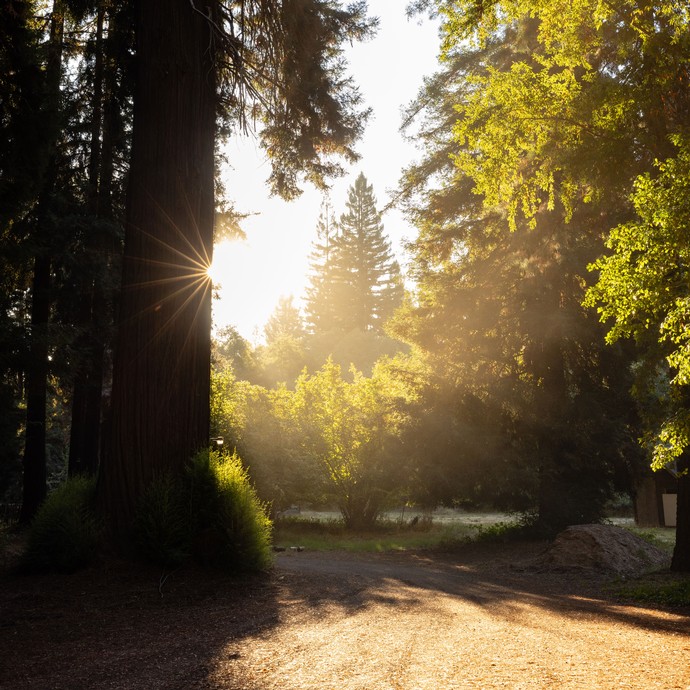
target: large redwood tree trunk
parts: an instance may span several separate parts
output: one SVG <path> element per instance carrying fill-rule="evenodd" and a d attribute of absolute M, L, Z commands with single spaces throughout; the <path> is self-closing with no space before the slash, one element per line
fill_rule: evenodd
<path fill-rule="evenodd" d="M 124 267 L 118 331 L 116 340 L 111 411 L 99 489 L 106 516 L 114 533 L 127 534 L 140 492 L 154 476 L 163 472 L 179 473 L 194 452 L 208 443 L 209 421 L 211 287 L 206 271 L 211 259 L 214 209 L 215 68 L 209 22 L 186 0 L 140 0 L 137 22 L 137 82 L 135 95 L 133 145 L 127 204 Z"/>

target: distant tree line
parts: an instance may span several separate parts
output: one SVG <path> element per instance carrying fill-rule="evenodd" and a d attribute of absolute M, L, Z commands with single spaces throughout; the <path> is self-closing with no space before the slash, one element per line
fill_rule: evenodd
<path fill-rule="evenodd" d="M 316 224 L 316 238 L 312 245 L 309 280 L 302 309 L 295 305 L 293 296 L 282 297 L 263 328 L 264 342 L 253 348 L 231 325 L 217 333 L 215 355 L 219 369 L 231 364 L 237 376 L 271 388 L 280 383 L 292 385 L 304 367 L 315 372 L 330 358 L 347 373 L 351 365 L 369 374 L 378 358 L 406 349 L 405 344 L 386 334 L 385 325 L 402 302 L 404 291 L 401 271 L 383 226 L 372 187 L 361 172 L 349 189 L 345 212 L 336 219 L 329 202 L 325 202 Z"/>

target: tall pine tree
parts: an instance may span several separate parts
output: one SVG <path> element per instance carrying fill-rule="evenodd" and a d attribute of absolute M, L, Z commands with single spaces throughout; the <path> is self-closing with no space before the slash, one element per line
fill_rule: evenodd
<path fill-rule="evenodd" d="M 290 384 L 297 378 L 305 363 L 304 338 L 305 333 L 300 309 L 294 305 L 292 296 L 288 297 L 281 297 L 273 313 L 268 320 L 264 328 L 266 345 L 257 349 L 261 370 L 258 381 L 269 388 L 281 383 Z"/>
<path fill-rule="evenodd" d="M 403 290 L 400 269 L 384 231 L 373 190 L 362 172 L 349 189 L 346 212 L 342 214 L 337 226 L 337 234 L 332 238 L 331 223 L 322 216 L 320 223 L 321 244 L 316 247 L 322 258 L 320 269 L 314 275 L 306 315 L 312 327 L 328 325 L 333 329 L 341 331 L 381 332 L 385 321 L 401 303 Z"/>
<path fill-rule="evenodd" d="M 336 327 L 337 320 L 336 308 L 334 296 L 334 281 L 333 277 L 334 269 L 335 247 L 338 230 L 337 224 L 331 208 L 329 199 L 324 199 L 316 230 L 317 240 L 313 243 L 312 252 L 310 256 L 310 266 L 311 270 L 310 283 L 306 290 L 306 312 L 305 319 L 310 333 L 325 333 L 331 331 Z"/>
<path fill-rule="evenodd" d="M 40 44 L 44 37 L 34 18 L 38 12 L 33 2 L 15 0 L 5 3 L 0 11 L 0 419 L 0 491 L 4 491 L 21 469 L 19 461 L 19 432 L 24 415 L 20 411 L 30 335 L 26 326 L 34 246 L 39 244 L 35 239 L 29 247 L 30 229 L 29 218 L 42 187 L 54 137 L 54 128 L 46 125 L 44 118 L 47 109 L 45 96 L 47 91 L 45 60 L 48 46 Z M 43 445 L 35 444 L 34 471 L 28 475 L 33 484 L 25 517 L 29 520 L 45 490 Z M 43 428 L 39 413 L 39 431 Z"/>
<path fill-rule="evenodd" d="M 96 474 L 100 452 L 103 390 L 109 374 L 109 356 L 113 335 L 114 303 L 119 281 L 125 178 L 122 171 L 129 152 L 130 105 L 133 85 L 129 56 L 132 46 L 132 9 L 125 4 L 111 7 L 102 3 L 96 8 L 95 31 L 85 42 L 80 71 L 75 74 L 81 96 L 79 110 L 85 122 L 77 129 L 75 147 L 82 145 L 87 163 L 82 182 L 84 193 L 81 203 L 81 222 L 75 232 L 70 249 L 73 257 L 66 272 L 61 314 L 63 320 L 71 325 L 76 337 L 65 366 L 72 376 L 72 406 L 68 474 Z M 81 298 L 76 305 L 71 297 L 78 293 Z"/>
<path fill-rule="evenodd" d="M 33 209 L 25 218 L 28 230 L 27 239 L 33 250 L 33 272 L 31 282 L 31 315 L 29 355 L 25 369 L 26 425 L 23 465 L 23 493 L 20 520 L 26 523 L 31 521 L 47 493 L 46 440 L 47 384 L 49 373 L 49 326 L 52 303 L 52 269 L 53 255 L 57 248 L 58 225 L 61 214 L 60 173 L 64 163 L 59 154 L 60 124 L 64 115 L 63 98 L 60 89 L 64 59 L 65 7 L 61 0 L 53 1 L 45 64 L 44 99 L 44 115 L 51 131 L 49 140 L 46 167 Z"/>
<path fill-rule="evenodd" d="M 302 319 L 299 308 L 293 305 L 293 296 L 281 297 L 273 313 L 269 318 L 264 328 L 264 332 L 267 344 L 270 345 L 275 343 L 282 339 L 288 338 L 300 340 L 304 334 Z"/>
<path fill-rule="evenodd" d="M 383 324 L 402 300 L 402 286 L 399 266 L 393 255 L 390 243 L 385 234 L 380 215 L 376 208 L 376 201 L 372 185 L 368 184 L 365 175 L 361 173 L 349 189 L 345 213 L 341 215 L 339 223 L 340 232 L 337 240 L 334 272 L 335 296 L 341 327 L 366 331 L 372 330 L 381 331 Z"/>
<path fill-rule="evenodd" d="M 690 111 L 688 96 L 688 5 L 674 0 L 600 3 L 593 0 L 574 3 L 544 3 L 531 0 L 512 2 L 465 1 L 442 4 L 451 32 L 445 44 L 462 46 L 476 38 L 504 35 L 516 23 L 532 28 L 539 47 L 508 69 L 493 69 L 474 81 L 466 102 L 458 105 L 459 118 L 454 135 L 459 146 L 454 159 L 459 170 L 472 178 L 475 192 L 484 195 L 485 208 L 502 207 L 514 227 L 522 221 L 535 228 L 547 209 L 561 214 L 565 226 L 590 213 L 587 227 L 604 235 L 613 227 L 612 245 L 639 208 L 640 197 L 632 197 L 638 208 L 633 208 L 630 196 L 635 184 L 644 186 L 647 175 L 658 176 L 654 161 L 677 155 L 672 142 L 687 135 Z M 659 322 L 662 335 L 674 318 L 647 311 L 647 304 L 657 299 L 653 291 L 635 284 L 612 297 L 617 306 L 611 316 L 624 316 L 627 306 L 651 332 Z M 680 500 L 678 522 L 685 527 L 678 532 L 673 568 L 690 570 L 690 515 Z M 657 455 L 668 457 L 669 443 L 680 453 L 687 444 L 687 436 L 673 428 L 669 441 L 664 428 L 647 430 L 656 437 Z M 629 253 L 621 263 L 647 270 L 653 266 L 648 238 L 648 244 Z M 658 199 L 651 199 L 652 221 L 641 236 L 661 227 L 666 210 Z M 664 268 L 662 294 L 673 297 L 678 273 Z M 658 344 L 635 336 L 636 344 L 653 357 L 659 354 Z M 656 364 L 674 378 L 679 361 L 658 359 Z M 662 244 L 665 256 L 674 253 L 666 238 Z M 688 408 L 684 405 L 681 417 L 687 418 Z M 687 396 L 682 382 L 679 397 Z M 645 394 L 637 396 L 646 408 Z"/>
<path fill-rule="evenodd" d="M 458 23 L 446 24 L 444 71 L 431 80 L 409 115 L 423 114 L 421 138 L 427 155 L 404 179 L 411 215 L 421 233 L 413 247 L 418 294 L 414 305 L 398 320 L 397 333 L 424 353 L 437 379 L 450 389 L 445 397 L 457 406 L 449 418 L 437 449 L 419 448 L 422 463 L 435 452 L 450 483 L 462 476 L 465 489 L 478 496 L 487 488 L 508 508 L 533 512 L 539 526 L 550 533 L 568 524 L 598 519 L 611 490 L 626 486 L 628 464 L 635 455 L 634 407 L 627 393 L 630 385 L 626 353 L 604 347 L 601 328 L 582 306 L 588 263 L 601 249 L 604 232 L 625 211 L 618 184 L 630 153 L 617 126 L 593 136 L 590 129 L 569 130 L 566 124 L 586 122 L 590 99 L 607 94 L 608 74 L 595 87 L 561 70 L 542 69 L 541 62 L 549 60 L 539 24 L 529 16 L 518 16 L 477 43 L 456 36 Z M 538 159 L 530 147 L 542 146 L 544 159 L 556 168 L 549 178 L 528 175 Z M 494 418 L 482 431 L 484 444 L 476 444 L 478 418 L 467 401 L 475 401 Z M 573 189 L 578 174 L 584 176 L 582 188 Z M 430 429 L 436 428 L 433 412 L 426 418 Z M 542 183 L 552 197 L 534 191 Z M 438 398 L 432 388 L 427 409 Z M 561 195 L 552 191 L 562 179 Z M 602 157 L 602 139 L 609 147 Z M 575 98 L 586 90 L 588 99 Z"/>
<path fill-rule="evenodd" d="M 0 140 L 0 251 L 2 255 L 3 293 L 0 339 L 9 346 L 2 349 L 3 400 L 12 390 L 11 420 L 21 400 L 26 409 L 22 519 L 29 522 L 45 494 L 47 482 L 64 472 L 67 420 L 56 412 L 63 404 L 62 393 L 73 389 L 71 449 L 69 468 L 71 473 L 95 472 L 98 455 L 102 381 L 106 371 L 112 309 L 118 230 L 116 208 L 121 206 L 129 128 L 128 105 L 131 99 L 125 65 L 130 55 L 124 32 L 113 30 L 115 18 L 128 15 L 128 4 L 105 11 L 106 3 L 79 3 L 57 0 L 52 3 L 12 2 L 2 10 L 0 62 L 7 76 L 0 79 Z"/>

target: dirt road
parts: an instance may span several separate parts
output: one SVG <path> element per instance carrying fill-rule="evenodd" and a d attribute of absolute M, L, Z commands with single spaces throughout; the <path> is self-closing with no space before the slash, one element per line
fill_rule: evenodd
<path fill-rule="evenodd" d="M 690 689 L 690 620 L 684 616 L 605 602 L 591 590 L 598 587 L 577 577 L 520 571 L 487 555 L 453 561 L 430 559 L 324 557 L 307 554 L 290 554 L 279 560 L 280 567 L 292 580 L 307 579 L 319 581 L 324 592 L 307 602 L 298 597 L 285 603 L 280 627 L 237 644 L 235 651 L 253 680 L 262 688 L 356 689 L 533 688 L 582 688 Z M 222 682 L 224 665 L 219 665 L 217 679 Z"/>
<path fill-rule="evenodd" d="M 0 688 L 18 690 L 25 688 L 130 688 L 254 690 L 350 690 L 502 688 L 653 689 L 690 689 L 690 618 L 682 613 L 622 605 L 602 594 L 600 581 L 587 577 L 525 570 L 526 548 L 498 546 L 466 549 L 454 556 L 313 554 L 288 552 L 280 555 L 274 572 L 262 582 L 199 578 L 199 573 L 174 573 L 165 581 L 115 570 L 100 580 L 94 573 L 54 579 L 10 580 L 10 589 L 0 590 L 1 622 Z"/>

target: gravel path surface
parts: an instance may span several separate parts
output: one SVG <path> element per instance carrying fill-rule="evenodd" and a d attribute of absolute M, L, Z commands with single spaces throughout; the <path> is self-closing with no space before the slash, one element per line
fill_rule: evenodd
<path fill-rule="evenodd" d="M 22 578 L 3 577 L 0 582 L 0 689 L 106 689 L 339 690 L 501 688 L 573 688 L 690 690 L 690 612 L 624 605 L 605 595 L 601 580 L 589 573 L 561 573 L 534 569 L 528 564 L 542 546 L 488 545 L 466 548 L 454 555 L 359 555 L 287 552 L 279 555 L 274 572 L 262 579 L 233 580 L 197 571 L 174 572 L 165 579 L 156 570 L 130 572 L 124 564 L 66 576 Z"/>
<path fill-rule="evenodd" d="M 280 559 L 279 567 L 292 578 L 321 582 L 325 595 L 310 602 L 299 598 L 285 603 L 280 626 L 238 644 L 235 651 L 258 688 L 352 689 L 549 688 L 582 688 L 690 689 L 690 619 L 684 615 L 621 605 L 602 599 L 592 581 L 559 573 L 541 573 L 520 569 L 494 558 L 450 562 L 436 559 L 358 558 L 292 553 Z M 216 679 L 221 688 L 225 665 L 220 665 Z"/>

